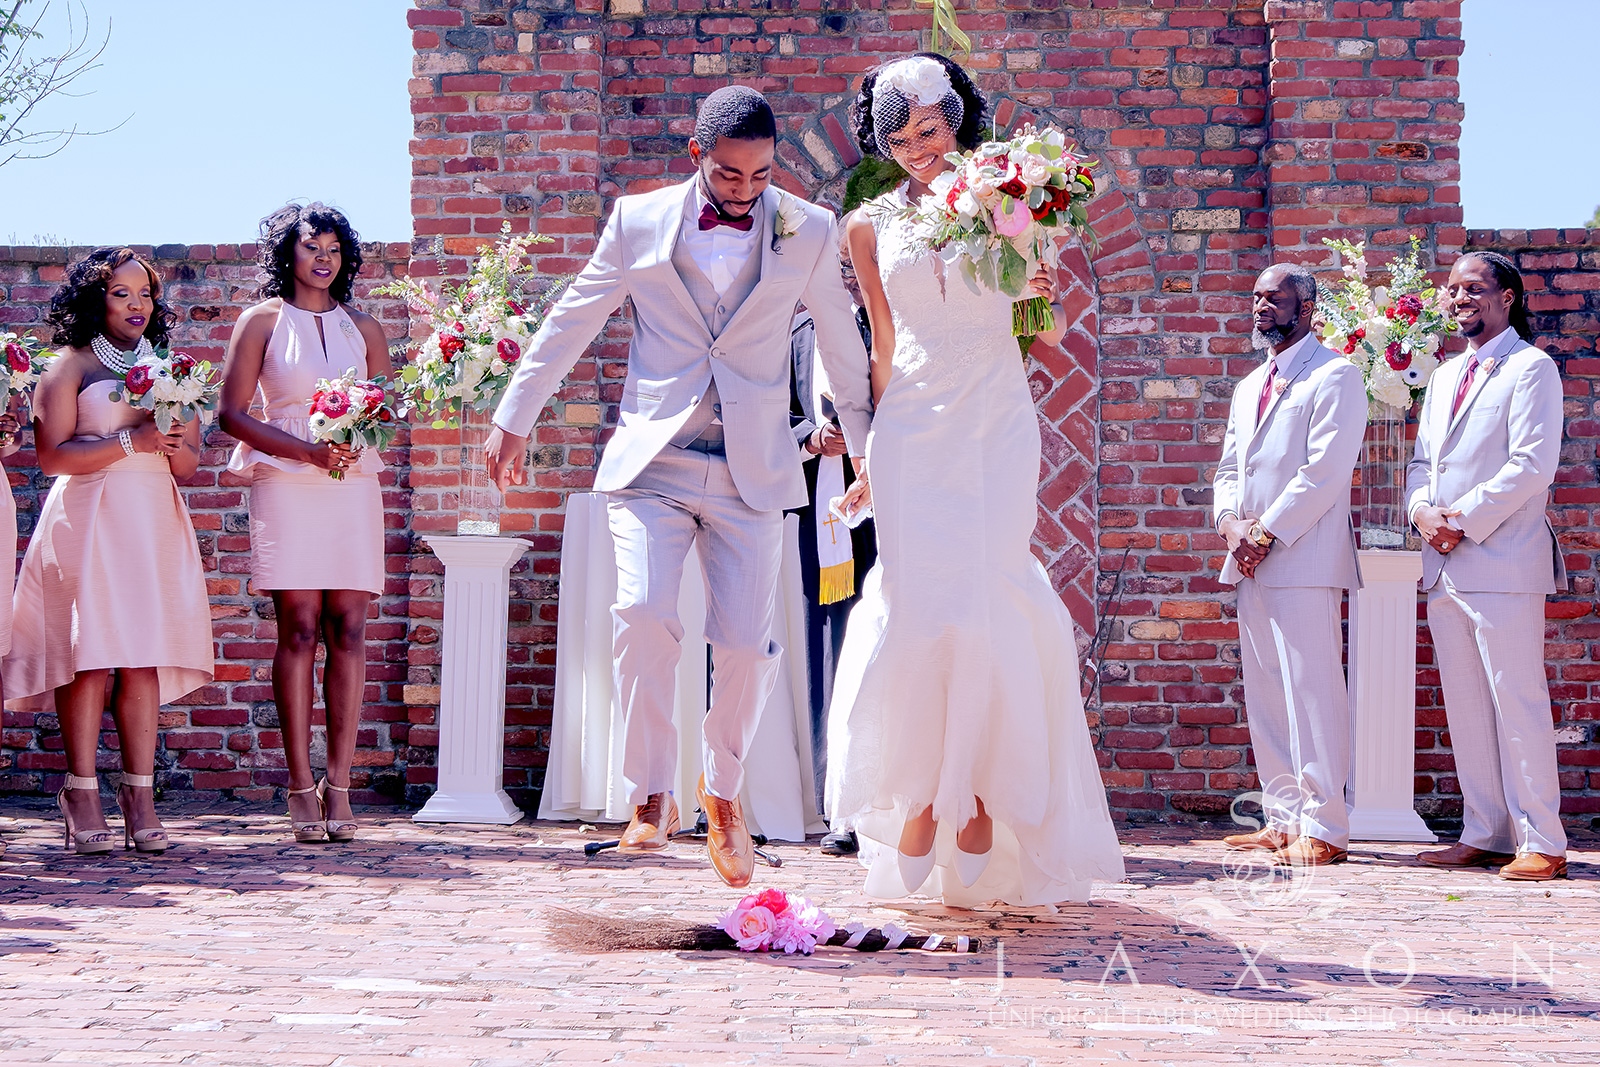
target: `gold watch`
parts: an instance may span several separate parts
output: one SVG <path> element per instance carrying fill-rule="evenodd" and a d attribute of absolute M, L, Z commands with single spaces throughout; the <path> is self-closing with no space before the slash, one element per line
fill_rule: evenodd
<path fill-rule="evenodd" d="M 1256 521 L 1250 527 L 1247 535 L 1252 542 L 1263 547 L 1268 546 L 1276 539 L 1267 532 L 1260 522 Z"/>

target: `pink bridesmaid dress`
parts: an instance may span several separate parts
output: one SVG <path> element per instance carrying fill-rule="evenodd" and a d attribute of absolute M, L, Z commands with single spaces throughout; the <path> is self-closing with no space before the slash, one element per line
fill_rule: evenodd
<path fill-rule="evenodd" d="M 15 588 L 17 531 L 16 506 L 11 487 L 3 465 L 0 465 L 0 557 L 6 560 L 3 576 L 4 587 L 0 589 L 0 658 L 10 650 L 12 642 L 13 597 Z"/>
<path fill-rule="evenodd" d="M 213 675 L 213 645 L 209 602 L 195 533 L 166 456 L 139 452 L 92 473 L 59 476 L 51 488 L 26 551 L 15 592 L 11 647 L 2 664 L 8 705 L 22 711 L 53 708 L 53 692 L 83 670 L 156 667 L 161 703 L 169 703 L 209 683 Z M 103 440 L 150 419 L 150 415 L 110 398 L 115 382 L 95 381 L 77 396 L 77 440 Z"/>
<path fill-rule="evenodd" d="M 240 442 L 230 461 L 229 470 L 251 475 L 250 518 L 253 584 L 258 591 L 348 589 L 380 594 L 383 589 L 383 507 L 378 475 L 384 464 L 375 450 L 367 449 L 340 481 L 311 464 L 269 455 Z M 343 305 L 321 314 L 301 310 L 284 301 L 265 350 L 257 394 L 266 423 L 308 442 L 310 405 L 318 379 L 333 379 L 350 370 L 367 377 L 366 343 Z"/>

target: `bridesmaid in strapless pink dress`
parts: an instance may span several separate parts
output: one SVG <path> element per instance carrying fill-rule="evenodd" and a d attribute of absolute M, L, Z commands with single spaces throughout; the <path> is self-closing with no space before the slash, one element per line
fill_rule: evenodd
<path fill-rule="evenodd" d="M 210 682 L 214 668 L 209 603 L 195 534 L 174 478 L 192 476 L 200 455 L 198 421 L 161 435 L 149 413 L 111 399 L 122 374 L 151 343 L 165 343 L 169 318 L 153 266 L 126 248 L 102 248 L 69 269 L 67 282 L 52 300 L 50 319 L 63 350 L 37 385 L 34 404 L 35 443 L 41 471 L 57 477 L 42 509 L 16 584 L 12 645 L 2 665 L 9 707 L 31 710 L 55 709 L 61 721 L 69 772 L 58 798 L 66 821 L 66 843 L 80 853 L 108 851 L 115 843 L 99 803 L 96 757 L 109 679 L 123 770 L 117 796 L 124 819 L 124 847 L 160 853 L 170 842 L 153 809 L 153 778 L 159 707 Z"/>
<path fill-rule="evenodd" d="M 268 276 L 260 294 L 267 298 L 241 315 L 230 342 L 219 409 L 221 426 L 240 441 L 228 469 L 251 477 L 250 517 L 253 588 L 273 595 L 278 633 L 272 681 L 284 742 L 291 827 L 297 842 L 350 841 L 356 834 L 348 793 L 365 687 L 365 626 L 370 603 L 384 587 L 383 505 L 378 475 L 383 465 L 377 453 L 310 441 L 308 422 L 315 383 L 353 370 L 367 378 L 391 374 L 386 338 L 378 322 L 348 305 L 361 260 L 358 238 L 341 212 L 317 204 L 287 206 L 263 221 L 259 261 Z M 316 647 L 319 633 L 325 643 L 324 702 L 327 712 L 327 766 L 323 781 L 314 783 L 310 754 Z M 252 402 L 259 402 L 263 419 L 251 414 Z"/>

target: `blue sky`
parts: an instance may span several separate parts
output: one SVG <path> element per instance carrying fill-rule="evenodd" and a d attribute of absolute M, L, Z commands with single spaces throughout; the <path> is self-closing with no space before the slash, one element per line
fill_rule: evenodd
<path fill-rule="evenodd" d="M 408 0 L 81 0 L 98 35 L 111 23 L 111 38 L 100 68 L 78 84 L 91 95 L 60 102 L 52 117 L 93 127 L 128 121 L 113 133 L 79 140 L 50 160 L 13 162 L 0 168 L 0 242 L 234 243 L 253 240 L 260 217 L 291 198 L 320 198 L 343 208 L 366 240 L 409 241 L 410 32 L 404 23 Z M 1468 109 L 1462 136 L 1462 195 L 1469 228 L 1582 226 L 1600 202 L 1600 138 L 1596 138 L 1593 67 L 1580 57 L 1600 40 L 1600 3 L 1595 0 L 1466 0 L 1462 92 Z M 67 0 L 53 0 L 50 23 L 60 36 Z"/>

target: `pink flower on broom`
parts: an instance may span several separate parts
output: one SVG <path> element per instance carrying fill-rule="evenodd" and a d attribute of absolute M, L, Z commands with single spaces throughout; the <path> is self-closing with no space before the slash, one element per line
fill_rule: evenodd
<path fill-rule="evenodd" d="M 759 951 L 769 947 L 778 926 L 778 920 L 771 910 L 753 902 L 755 897 L 747 897 L 719 921 L 719 926 L 735 940 L 738 948 L 744 951 Z"/>
<path fill-rule="evenodd" d="M 835 926 L 829 916 L 803 897 L 790 898 L 781 890 L 769 889 L 748 896 L 718 921 L 718 926 L 731 937 L 742 951 L 772 950 L 793 953 L 811 954 L 817 943 L 834 935 Z"/>

